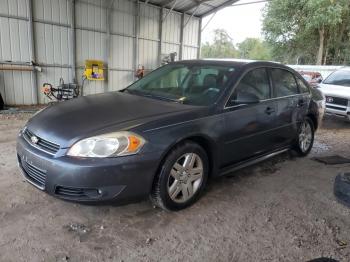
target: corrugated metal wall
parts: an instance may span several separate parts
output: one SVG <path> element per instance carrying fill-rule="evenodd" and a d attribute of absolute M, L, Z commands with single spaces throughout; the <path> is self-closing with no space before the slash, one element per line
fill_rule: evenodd
<path fill-rule="evenodd" d="M 75 70 L 77 81 L 81 82 L 85 59 L 96 59 L 105 61 L 108 68 L 107 80 L 102 82 L 98 81 L 85 81 L 84 94 L 92 94 L 121 89 L 133 81 L 135 69 L 140 65 L 144 65 L 147 71 L 157 68 L 163 55 L 175 52 L 184 59 L 198 58 L 199 49 L 199 35 L 200 19 L 181 14 L 173 11 L 167 15 L 168 9 L 163 10 L 159 7 L 130 0 L 114 0 L 112 9 L 110 0 L 75 0 L 74 9 L 71 0 L 0 0 L 0 63 L 7 66 L 12 63 L 22 65 L 31 62 L 30 33 L 30 1 L 32 1 L 34 38 L 35 62 L 43 68 L 42 72 L 0 70 L 0 91 L 3 95 L 6 104 L 12 105 L 33 104 L 38 99 L 39 103 L 48 103 L 47 99 L 41 92 L 40 87 L 46 82 L 58 85 L 61 76 L 65 82 L 72 82 Z M 181 24 L 186 24 L 183 31 L 183 44 L 181 45 Z M 75 25 L 75 37 L 71 28 L 73 21 Z M 161 23 L 161 13 L 166 19 Z M 74 21 L 72 11 L 75 9 Z M 75 49 L 75 57 L 71 51 Z M 108 10 L 112 10 L 109 17 Z"/>
<path fill-rule="evenodd" d="M 66 83 L 72 81 L 71 77 L 71 72 L 72 68 L 70 54 L 68 50 L 72 47 L 70 46 L 71 38 L 70 40 L 71 12 L 72 11 L 69 7 L 69 2 L 65 0 L 33 0 L 34 40 L 36 58 L 36 62 L 41 65 L 43 70 L 41 73 L 37 73 L 37 85 L 40 87 L 44 83 L 51 83 L 57 85 L 61 76 Z M 49 101 L 39 90 L 38 103 L 45 103 Z"/>

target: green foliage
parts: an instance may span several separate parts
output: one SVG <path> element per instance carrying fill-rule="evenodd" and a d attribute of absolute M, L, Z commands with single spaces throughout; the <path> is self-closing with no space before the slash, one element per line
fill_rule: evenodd
<path fill-rule="evenodd" d="M 238 47 L 240 58 L 246 59 L 261 60 L 272 60 L 270 49 L 270 48 L 267 43 L 259 39 L 255 38 L 247 38 L 242 42 L 238 44 Z"/>
<path fill-rule="evenodd" d="M 267 44 L 267 43 L 255 38 L 248 38 L 241 43 L 238 44 L 238 50 L 235 46 L 232 40 L 224 29 L 216 29 L 214 32 L 214 40 L 212 44 L 208 43 L 208 42 L 202 45 L 201 54 L 203 58 L 238 58 L 260 60 L 271 60 L 270 49 Z"/>
<path fill-rule="evenodd" d="M 270 0 L 267 5 L 264 12 L 263 29 L 267 41 L 272 47 L 272 55 L 281 62 L 294 63 L 301 60 L 305 63 L 319 63 L 330 64 L 349 63 L 350 17 L 350 0 Z"/>
<path fill-rule="evenodd" d="M 238 53 L 234 45 L 232 40 L 224 29 L 218 29 L 214 30 L 214 40 L 213 44 L 208 43 L 208 42 L 203 45 L 202 44 L 201 54 L 203 58 L 234 58 L 238 56 Z"/>

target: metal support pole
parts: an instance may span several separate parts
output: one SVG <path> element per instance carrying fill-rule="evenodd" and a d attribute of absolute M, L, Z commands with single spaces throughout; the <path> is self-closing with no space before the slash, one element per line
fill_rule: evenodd
<path fill-rule="evenodd" d="M 70 3 L 71 6 L 70 7 L 71 12 L 70 17 L 70 48 L 69 50 L 70 56 L 71 62 L 70 60 L 71 68 L 71 82 L 75 83 L 77 82 L 76 75 L 76 42 L 75 23 L 75 0 L 71 0 Z"/>
<path fill-rule="evenodd" d="M 184 56 L 183 54 L 184 50 L 184 29 L 185 17 L 185 13 L 183 13 L 181 17 L 180 35 L 180 43 L 179 56 L 179 60 L 183 60 Z"/>
<path fill-rule="evenodd" d="M 217 13 L 216 11 L 214 14 L 213 12 L 213 14 L 204 26 L 205 27 L 201 28 L 202 33 L 205 29 L 210 23 Z"/>
<path fill-rule="evenodd" d="M 172 12 L 176 5 L 177 1 L 178 0 L 175 0 L 171 8 L 166 14 L 164 18 L 162 18 L 162 21 L 165 21 L 170 13 Z"/>
<path fill-rule="evenodd" d="M 113 12 L 114 0 L 110 0 L 109 5 L 109 7 L 107 11 L 106 28 L 106 56 L 105 60 L 107 65 L 107 81 L 105 81 L 104 86 L 104 92 L 107 92 L 108 90 L 108 84 L 110 80 L 110 72 L 109 68 L 111 67 L 110 62 L 111 64 L 111 21 Z"/>
<path fill-rule="evenodd" d="M 185 28 L 189 22 L 193 17 L 199 8 L 200 6 L 200 4 L 199 4 L 188 19 L 184 25 Z"/>
<path fill-rule="evenodd" d="M 139 0 L 138 0 L 134 3 L 136 4 L 135 9 L 135 21 L 134 19 L 135 27 L 135 33 L 134 56 L 134 69 L 136 73 L 136 71 L 138 67 L 139 59 L 139 33 L 140 21 L 139 17 L 140 9 L 140 4 Z M 135 76 L 134 74 L 134 78 L 135 80 Z"/>
<path fill-rule="evenodd" d="M 163 24 L 163 18 L 164 8 L 162 8 L 160 9 L 159 24 L 159 37 L 158 54 L 158 63 L 160 67 L 162 60 L 162 40 Z"/>
<path fill-rule="evenodd" d="M 30 56 L 30 60 L 31 64 L 35 63 L 36 62 L 35 49 L 34 33 L 33 14 L 33 4 L 32 0 L 27 0 L 28 12 L 29 12 L 28 17 L 29 17 L 28 22 L 29 45 Z M 39 99 L 39 95 L 37 85 L 37 75 L 35 69 L 32 74 L 32 90 L 33 94 L 32 98 L 33 104 L 38 104 Z"/>
<path fill-rule="evenodd" d="M 198 32 L 198 44 L 197 55 L 197 59 L 199 59 L 201 55 L 201 42 L 202 30 L 201 32 L 202 24 L 202 19 L 201 17 L 199 21 Z"/>

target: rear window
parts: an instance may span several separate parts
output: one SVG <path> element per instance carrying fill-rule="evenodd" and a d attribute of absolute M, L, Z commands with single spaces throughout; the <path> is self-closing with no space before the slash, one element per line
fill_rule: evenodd
<path fill-rule="evenodd" d="M 280 69 L 271 69 L 271 74 L 275 89 L 275 97 L 281 97 L 293 95 L 298 94 L 298 87 L 295 79 L 293 74 L 286 70 Z"/>
<path fill-rule="evenodd" d="M 350 87 L 350 71 L 344 70 L 340 70 L 333 73 L 329 76 L 328 76 L 324 82 L 324 84 L 328 84 L 337 85 L 346 86 Z"/>
<path fill-rule="evenodd" d="M 300 93 L 308 93 L 310 92 L 308 87 L 307 86 L 301 79 L 297 78 L 298 86 L 299 84 Z"/>

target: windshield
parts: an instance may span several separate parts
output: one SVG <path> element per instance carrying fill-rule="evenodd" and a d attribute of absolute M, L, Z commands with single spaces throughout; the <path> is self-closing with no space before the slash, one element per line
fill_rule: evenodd
<path fill-rule="evenodd" d="M 328 84 L 344 86 L 350 87 L 350 71 L 345 70 L 341 70 L 333 73 L 324 81 L 324 84 Z"/>
<path fill-rule="evenodd" d="M 223 90 L 230 76 L 234 72 L 234 68 L 230 66 L 204 65 L 192 65 L 175 63 L 166 65 L 152 72 L 143 78 L 128 87 L 126 91 L 134 94 L 164 100 L 193 105 L 207 106 L 214 103 Z"/>

